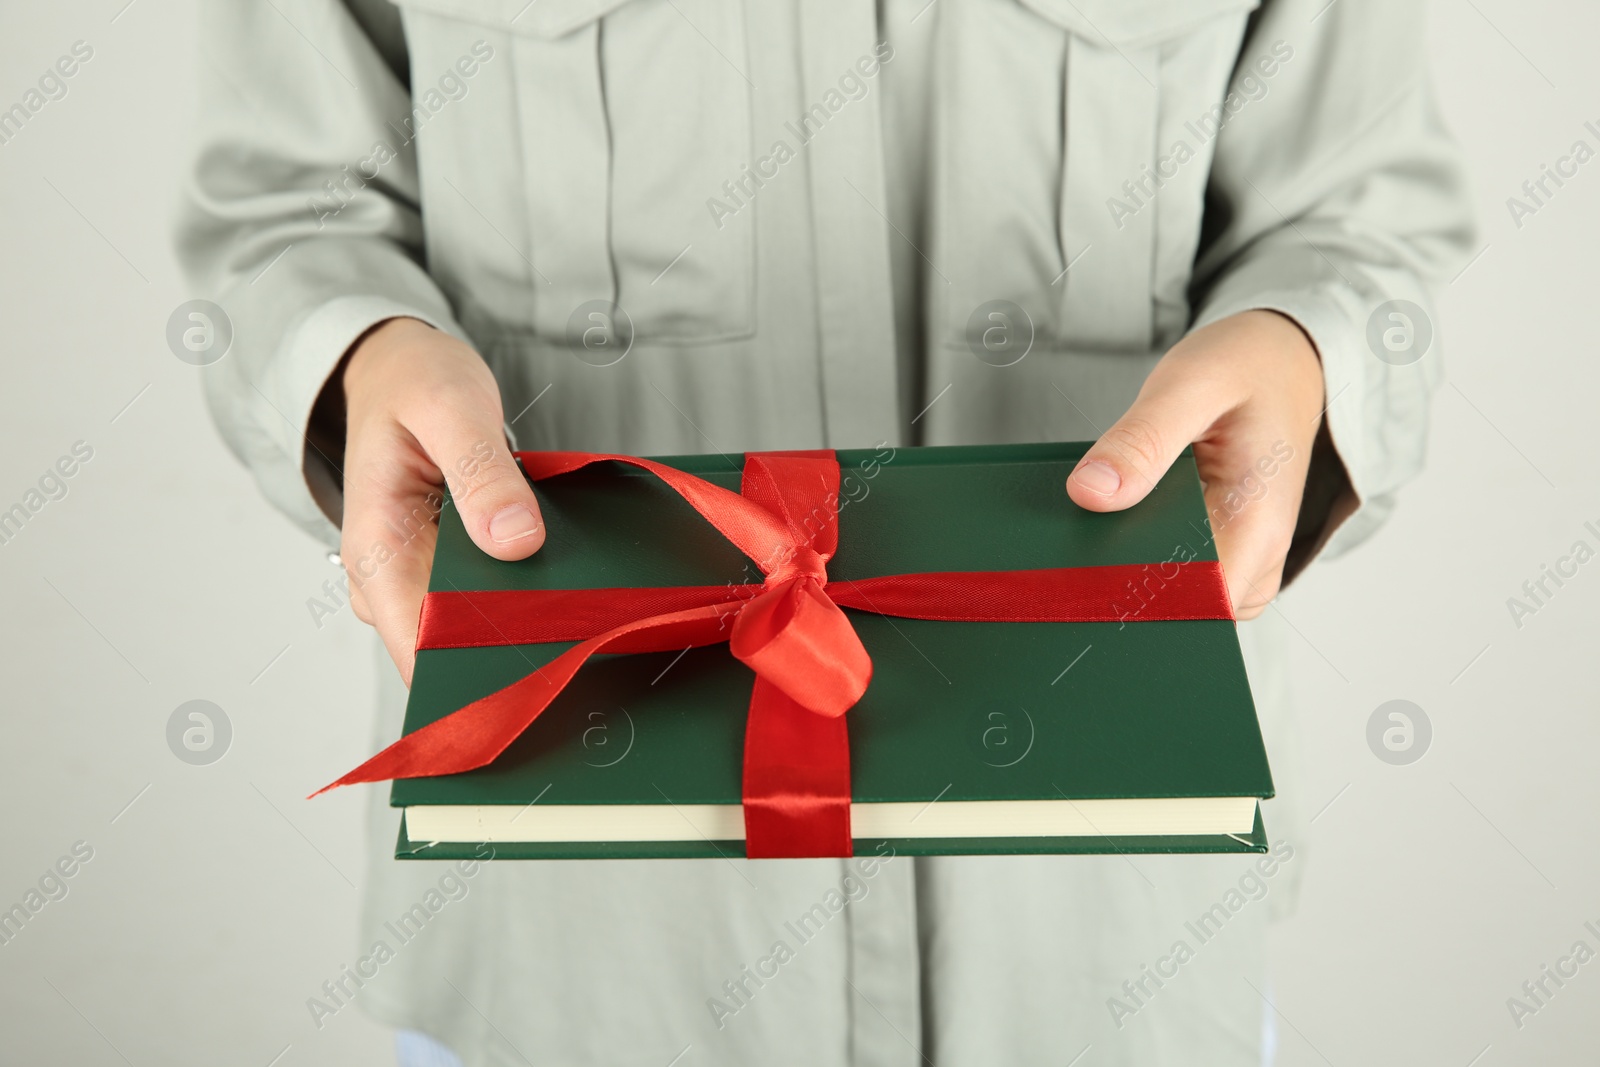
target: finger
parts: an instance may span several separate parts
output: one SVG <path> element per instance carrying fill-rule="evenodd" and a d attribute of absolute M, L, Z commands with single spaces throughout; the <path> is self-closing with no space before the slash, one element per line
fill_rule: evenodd
<path fill-rule="evenodd" d="M 1239 514 L 1228 519 L 1220 526 L 1213 525 L 1218 556 L 1221 563 L 1236 617 L 1242 620 L 1252 619 L 1263 613 L 1280 589 L 1285 559 L 1294 530 L 1294 515 L 1285 516 L 1276 502 L 1270 504 L 1265 499 L 1247 505 Z"/>
<path fill-rule="evenodd" d="M 352 558 L 346 565 L 350 579 L 353 604 L 359 604 L 358 615 L 378 632 L 404 683 L 410 686 L 421 605 L 427 589 L 429 568 L 437 529 L 430 523 L 427 531 L 417 534 L 412 544 L 403 546 L 400 553 L 386 556 L 373 549 Z M 363 534 L 358 526 L 350 535 L 350 543 L 354 545 Z M 382 543 L 378 533 L 379 540 L 369 542 L 375 546 Z"/>
<path fill-rule="evenodd" d="M 351 599 L 361 617 L 377 630 L 406 685 L 410 684 L 421 604 L 426 591 L 437 534 L 436 520 L 442 496 L 423 481 L 388 483 L 348 477 L 360 471 L 354 463 L 347 466 L 347 495 L 340 553 L 350 579 Z"/>
<path fill-rule="evenodd" d="M 442 473 L 470 538 L 482 551 L 500 560 L 520 560 L 536 552 L 545 541 L 545 528 L 536 498 L 505 440 L 499 395 L 489 387 L 474 385 L 435 399 L 405 421 L 424 451 Z"/>
<path fill-rule="evenodd" d="M 1297 525 L 1304 475 L 1304 460 L 1301 452 L 1264 426 L 1222 442 L 1210 442 L 1197 446 L 1209 520 L 1237 618 L 1250 620 L 1263 612 L 1280 590 L 1285 560 Z"/>
<path fill-rule="evenodd" d="M 1180 373 L 1164 373 L 1159 365 L 1129 410 L 1094 443 L 1069 476 L 1066 485 L 1070 499 L 1090 511 L 1105 512 L 1125 509 L 1145 498 L 1187 445 L 1199 438 L 1233 402 L 1213 381 Z"/>
<path fill-rule="evenodd" d="M 361 589 L 353 583 L 348 583 L 350 591 L 350 603 L 356 616 L 360 621 L 369 626 L 374 625 L 374 618 L 371 610 Z M 347 579 L 350 573 L 346 567 Z"/>

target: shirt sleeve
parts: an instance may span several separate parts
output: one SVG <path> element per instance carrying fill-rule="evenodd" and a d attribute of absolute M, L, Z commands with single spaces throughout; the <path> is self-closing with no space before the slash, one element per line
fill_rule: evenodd
<path fill-rule="evenodd" d="M 1254 14 L 1230 87 L 1230 100 L 1249 101 L 1219 130 L 1207 198 L 1207 228 L 1195 271 L 1195 329 L 1247 309 L 1273 309 L 1297 322 L 1321 354 L 1328 404 L 1285 577 L 1291 577 L 1321 550 L 1336 556 L 1371 535 L 1393 509 L 1398 488 L 1418 474 L 1424 461 L 1431 395 L 1443 378 L 1431 287 L 1465 262 L 1473 240 L 1472 220 L 1458 156 L 1437 112 L 1426 70 L 1422 5 L 1412 0 L 1269 0 Z"/>
<path fill-rule="evenodd" d="M 421 266 L 422 232 L 416 157 L 406 131 L 414 129 L 401 29 L 396 8 L 366 0 L 232 0 L 200 5 L 198 138 L 177 227 L 177 252 L 192 285 L 223 308 L 232 326 L 232 344 L 221 359 L 203 370 L 207 404 L 228 446 L 250 469 L 264 495 L 299 526 L 331 547 L 337 545 L 343 435 L 317 434 L 311 419 L 320 393 L 352 343 L 385 318 L 413 316 L 464 338 L 446 298 Z"/>

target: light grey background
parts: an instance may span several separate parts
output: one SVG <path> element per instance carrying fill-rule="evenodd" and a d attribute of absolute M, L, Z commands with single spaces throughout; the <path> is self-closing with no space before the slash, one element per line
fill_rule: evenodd
<path fill-rule="evenodd" d="M 0 18 L 0 109 L 9 107 L 78 39 L 95 50 L 67 87 L 0 150 L 0 314 L 6 368 L 0 395 L 0 511 L 15 503 L 80 439 L 95 455 L 1 553 L 0 911 L 10 907 L 80 839 L 95 855 L 0 954 L 0 1062 L 36 1064 L 390 1064 L 389 1035 L 352 1009 L 314 1029 L 304 1003 L 350 959 L 362 856 L 358 790 L 302 801 L 309 789 L 368 755 L 374 661 L 366 631 L 346 608 L 318 629 L 305 604 L 335 572 L 317 548 L 269 510 L 222 447 L 201 406 L 196 369 L 174 358 L 164 342 L 168 314 L 190 296 L 175 269 L 168 235 L 193 94 L 193 3 L 109 0 L 78 5 L 8 4 Z M 1430 468 L 1377 539 L 1348 559 L 1316 566 L 1277 606 L 1299 636 L 1293 660 L 1305 730 L 1305 806 L 1316 815 L 1298 913 L 1277 928 L 1271 998 L 1278 1012 L 1283 1065 L 1594 1063 L 1600 1031 L 1600 960 L 1591 961 L 1518 1029 L 1505 1002 L 1580 939 L 1600 951 L 1600 848 L 1600 730 L 1595 649 L 1600 560 L 1589 563 L 1518 629 L 1505 601 L 1600 522 L 1596 467 L 1596 234 L 1600 232 L 1600 159 L 1593 160 L 1518 228 L 1505 201 L 1581 138 L 1600 151 L 1600 10 L 1578 1 L 1436 0 L 1431 55 L 1446 115 L 1471 161 L 1484 250 L 1444 293 L 1440 327 L 1450 378 L 1437 400 Z M 232 720 L 231 750 L 210 766 L 188 765 L 167 750 L 167 719 L 180 703 L 213 700 Z M 1430 751 L 1410 766 L 1387 765 L 1367 748 L 1371 712 L 1393 698 L 1416 702 L 1434 725 Z"/>

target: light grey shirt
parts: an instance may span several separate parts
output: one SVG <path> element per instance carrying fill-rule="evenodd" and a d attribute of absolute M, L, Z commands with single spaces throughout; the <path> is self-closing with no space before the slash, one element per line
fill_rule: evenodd
<path fill-rule="evenodd" d="M 1369 536 L 1421 464 L 1438 351 L 1416 362 L 1377 358 L 1368 327 L 1389 300 L 1431 309 L 1425 285 L 1462 254 L 1471 237 L 1454 152 L 1435 114 L 1423 66 L 1419 4 L 1341 0 L 944 0 L 863 5 L 836 0 L 403 0 L 240 0 L 203 7 L 206 97 L 180 248 L 195 279 L 234 319 L 234 349 L 207 372 L 207 394 L 223 433 L 275 505 L 329 546 L 337 542 L 339 445 L 306 449 L 315 398 L 351 342 L 384 317 L 411 314 L 473 341 L 495 370 L 519 446 L 644 453 L 1093 438 L 1122 412 L 1159 355 L 1188 330 L 1249 308 L 1278 309 L 1313 338 L 1326 369 L 1329 432 L 1294 564 Z M 439 1036 L 470 1064 L 1068 1064 L 1124 1064 L 1261 1062 L 1263 1043 L 1262 929 L 1306 864 L 1293 804 L 1268 807 L 1271 857 L 1087 857 L 483 864 L 440 887 L 446 865 L 391 861 L 395 819 L 376 788 L 362 958 L 383 942 L 389 958 L 347 998 L 384 1020 Z M 1280 791 L 1294 798 L 1293 749 L 1279 622 L 1240 627 Z M 597 309 L 632 347 L 610 366 L 574 343 Z M 374 747 L 397 736 L 404 693 L 386 665 Z M 1020 359 L 978 358 L 972 323 L 1004 325 Z M 428 920 L 403 942 L 394 923 L 421 904 Z M 344 769 L 307 767 L 308 783 Z"/>

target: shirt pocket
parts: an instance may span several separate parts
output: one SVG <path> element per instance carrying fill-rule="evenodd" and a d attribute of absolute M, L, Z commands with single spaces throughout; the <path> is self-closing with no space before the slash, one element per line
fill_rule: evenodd
<path fill-rule="evenodd" d="M 493 101 L 476 115 L 455 115 L 434 144 L 422 137 L 423 189 L 429 209 L 441 203 L 452 225 L 429 228 L 430 257 L 438 246 L 440 271 L 477 314 L 499 330 L 528 329 L 548 341 L 582 345 L 599 323 L 644 345 L 704 343 L 748 337 L 754 333 L 754 212 L 712 211 L 749 169 L 751 142 L 751 95 L 742 0 L 398 0 L 405 16 L 414 94 L 423 89 L 432 67 L 448 64 L 474 38 L 486 38 L 503 58 L 494 73 Z M 457 189 L 429 187 L 430 159 Z"/>
<path fill-rule="evenodd" d="M 1187 286 L 1200 236 L 1205 188 L 1221 108 L 1254 0 L 951 0 L 942 9 L 936 196 L 936 261 L 946 275 L 945 339 L 953 346 L 974 347 L 994 324 L 1023 328 L 1035 348 L 1144 353 L 1171 345 L 1188 322 Z"/>

